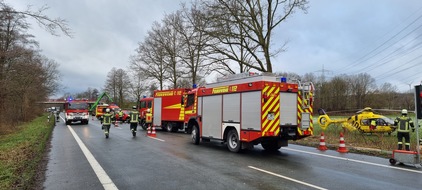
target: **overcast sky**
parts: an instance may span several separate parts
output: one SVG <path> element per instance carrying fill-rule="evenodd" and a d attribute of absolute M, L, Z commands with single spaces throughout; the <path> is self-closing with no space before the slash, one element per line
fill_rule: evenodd
<path fill-rule="evenodd" d="M 301 75 L 312 72 L 317 75 L 324 75 L 328 78 L 345 74 L 350 75 L 366 72 L 376 79 L 377 85 L 389 81 L 401 91 L 409 90 L 409 85 L 413 86 L 420 83 L 422 79 L 422 27 L 422 3 L 418 0 L 311 0 L 306 14 L 302 11 L 296 11 L 286 22 L 281 24 L 275 32 L 273 45 L 279 46 L 287 42 L 286 51 L 273 58 L 273 67 L 275 72 L 293 72 Z M 67 0 L 5 0 L 8 4 L 18 10 L 24 10 L 27 5 L 33 5 L 33 9 L 46 5 L 51 8 L 44 12 L 52 18 L 60 17 L 67 20 L 74 37 L 70 38 L 63 35 L 59 37 L 53 36 L 38 26 L 34 21 L 31 29 L 28 33 L 34 34 L 44 55 L 60 64 L 61 84 L 65 89 L 55 95 L 60 96 L 66 92 L 75 93 L 86 91 L 88 87 L 102 89 L 108 72 L 114 67 L 125 69 L 129 66 L 129 57 L 135 54 L 138 42 L 142 41 L 154 21 L 160 21 L 166 13 L 171 13 L 180 8 L 180 2 L 191 2 L 183 0 Z"/>

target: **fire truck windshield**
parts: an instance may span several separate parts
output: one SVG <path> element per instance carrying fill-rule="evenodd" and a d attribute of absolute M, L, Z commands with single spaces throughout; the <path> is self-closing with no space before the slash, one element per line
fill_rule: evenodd
<path fill-rule="evenodd" d="M 86 109 L 88 108 L 88 104 L 84 102 L 80 102 L 76 103 L 75 102 L 71 103 L 68 103 L 67 108 L 67 109 L 72 110 L 82 109 Z"/>

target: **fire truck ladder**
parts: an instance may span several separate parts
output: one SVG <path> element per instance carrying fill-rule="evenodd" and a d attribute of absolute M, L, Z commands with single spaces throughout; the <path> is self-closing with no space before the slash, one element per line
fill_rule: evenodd
<path fill-rule="evenodd" d="M 113 103 L 113 99 L 105 92 L 103 92 L 96 101 L 91 107 L 89 111 L 92 112 L 94 110 L 95 110 L 96 107 L 100 101 L 105 95 L 111 103 L 112 101 Z"/>

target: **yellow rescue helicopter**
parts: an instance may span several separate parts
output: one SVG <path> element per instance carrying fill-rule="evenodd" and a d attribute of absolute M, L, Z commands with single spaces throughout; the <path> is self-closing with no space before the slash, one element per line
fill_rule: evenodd
<path fill-rule="evenodd" d="M 356 130 L 362 133 L 386 133 L 390 134 L 396 130 L 396 128 L 394 125 L 394 121 L 391 119 L 382 115 L 375 114 L 370 107 L 367 107 L 362 110 L 358 111 L 355 115 L 342 119 L 332 119 L 328 116 L 324 110 L 320 108 L 318 111 L 319 114 L 318 123 L 324 131 L 330 124 L 340 124 L 343 128 L 349 131 L 354 131 Z"/>

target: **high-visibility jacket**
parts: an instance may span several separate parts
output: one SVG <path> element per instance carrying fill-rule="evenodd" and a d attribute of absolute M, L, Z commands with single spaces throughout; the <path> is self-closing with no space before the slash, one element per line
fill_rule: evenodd
<path fill-rule="evenodd" d="M 371 123 L 372 126 L 376 126 L 376 120 L 372 120 Z"/>
<path fill-rule="evenodd" d="M 130 122 L 133 123 L 138 123 L 139 113 L 138 111 L 132 111 L 130 114 Z"/>
<path fill-rule="evenodd" d="M 111 125 L 112 114 L 109 113 L 105 113 L 103 116 L 103 125 Z"/>
<path fill-rule="evenodd" d="M 123 117 L 123 112 L 121 110 L 118 114 L 119 117 Z"/>
<path fill-rule="evenodd" d="M 397 126 L 398 132 L 410 132 L 410 128 L 411 126 L 413 130 L 414 129 L 414 125 L 412 119 L 404 115 L 400 116 L 402 117 L 397 117 L 394 122 L 394 125 Z"/>

